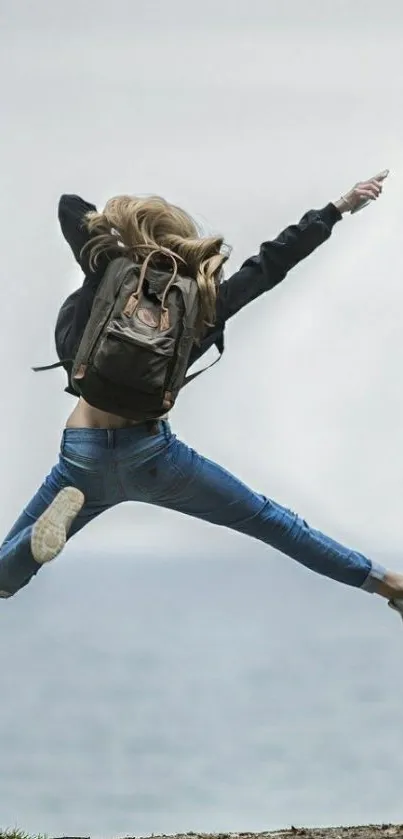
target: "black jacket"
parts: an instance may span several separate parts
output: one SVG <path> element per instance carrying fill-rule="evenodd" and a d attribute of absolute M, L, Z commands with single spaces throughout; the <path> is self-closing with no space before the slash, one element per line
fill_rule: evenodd
<path fill-rule="evenodd" d="M 189 367 L 215 343 L 221 349 L 226 321 L 250 302 L 282 281 L 290 270 L 330 237 L 333 227 L 342 217 L 337 208 L 330 202 L 324 209 L 308 211 L 297 224 L 286 228 L 275 240 L 262 243 L 259 254 L 247 259 L 236 273 L 220 284 L 217 295 L 216 316 L 215 325 L 207 331 L 200 345 L 195 345 L 190 358 Z M 90 235 L 85 224 L 85 214 L 97 208 L 75 195 L 62 195 L 59 202 L 58 216 L 63 235 L 70 246 L 76 260 L 81 266 L 85 275 L 83 285 L 66 299 L 59 312 L 55 330 L 56 351 L 68 375 L 69 381 L 66 391 L 77 396 L 71 384 L 72 361 L 88 320 L 95 294 L 109 261 L 107 252 L 101 255 L 95 271 L 90 270 L 87 255 L 81 256 L 82 247 L 88 242 Z"/>

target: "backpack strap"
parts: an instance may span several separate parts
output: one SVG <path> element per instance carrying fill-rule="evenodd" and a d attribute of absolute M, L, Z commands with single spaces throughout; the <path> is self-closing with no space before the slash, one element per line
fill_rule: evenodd
<path fill-rule="evenodd" d="M 32 371 L 37 372 L 52 370 L 58 368 L 62 367 L 66 364 L 68 363 L 72 363 L 72 359 L 64 359 L 57 362 L 49 365 L 43 366 L 36 366 L 31 368 Z"/>
<path fill-rule="evenodd" d="M 205 367 L 191 374 L 185 378 L 183 386 L 189 383 L 221 360 L 225 348 L 224 343 L 224 333 L 221 334 L 214 343 L 218 351 L 219 355 L 215 360 Z M 67 363 L 72 363 L 72 359 L 64 359 L 60 361 L 49 365 L 31 367 L 32 372 L 39 372 L 53 370 L 62 367 Z"/>
<path fill-rule="evenodd" d="M 224 331 L 219 336 L 214 343 L 218 351 L 219 355 L 215 360 L 205 367 L 191 374 L 184 379 L 183 387 L 188 384 L 200 375 L 220 361 L 224 352 L 225 347 L 224 344 Z"/>

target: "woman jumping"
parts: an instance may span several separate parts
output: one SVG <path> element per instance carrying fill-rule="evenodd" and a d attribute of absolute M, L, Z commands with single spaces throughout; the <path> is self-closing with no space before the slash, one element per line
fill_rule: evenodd
<path fill-rule="evenodd" d="M 244 533 L 273 547 L 317 573 L 393 601 L 401 610 L 403 602 L 403 575 L 387 570 L 362 554 L 340 544 L 311 527 L 296 514 L 251 489 L 221 467 L 203 457 L 175 437 L 166 416 L 156 416 L 152 422 L 133 421 L 95 407 L 80 397 L 63 430 L 59 459 L 6 538 L 0 550 L 0 596 L 9 598 L 29 582 L 42 566 L 59 554 L 68 538 L 107 509 L 125 501 L 139 501 L 167 508 Z M 86 274 L 83 287 L 66 301 L 59 315 L 56 331 L 57 350 L 69 375 L 68 390 L 77 396 L 72 377 L 72 362 L 86 326 L 99 284 L 113 257 L 127 255 L 141 268 L 146 252 L 173 253 L 182 271 L 197 284 L 203 326 L 190 358 L 190 364 L 215 342 L 221 351 L 224 323 L 246 304 L 281 281 L 290 269 L 329 237 L 333 227 L 345 212 L 354 211 L 364 198 L 377 199 L 383 187 L 381 178 L 358 184 L 340 200 L 305 215 L 299 224 L 286 229 L 276 240 L 262 244 L 259 255 L 247 260 L 238 273 L 225 282 L 220 282 L 225 256 L 222 237 L 202 237 L 188 214 L 160 198 L 115 198 L 107 203 L 102 213 L 73 196 L 61 198 L 59 215 L 64 232 Z M 69 213 L 75 220 L 67 231 Z"/>

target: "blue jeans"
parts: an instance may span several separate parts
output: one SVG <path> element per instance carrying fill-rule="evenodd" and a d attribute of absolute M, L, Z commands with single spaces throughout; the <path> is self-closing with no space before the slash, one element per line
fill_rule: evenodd
<path fill-rule="evenodd" d="M 296 514 L 250 489 L 223 468 L 201 456 L 173 435 L 167 422 L 159 421 L 153 434 L 144 425 L 116 430 L 66 428 L 63 433 L 59 461 L 21 515 L 0 548 L 0 591 L 3 597 L 13 594 L 29 582 L 41 567 L 32 557 L 30 545 L 32 526 L 63 487 L 74 486 L 82 491 L 86 500 L 69 533 L 70 537 L 104 511 L 124 501 L 140 501 L 167 508 L 249 535 L 277 549 L 313 571 L 343 583 L 374 593 L 386 570 L 361 554 L 345 547 L 312 528 Z"/>

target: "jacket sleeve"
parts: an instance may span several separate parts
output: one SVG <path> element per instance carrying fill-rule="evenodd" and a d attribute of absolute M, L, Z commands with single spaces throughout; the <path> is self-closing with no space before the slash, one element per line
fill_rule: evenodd
<path fill-rule="evenodd" d="M 97 289 L 106 269 L 109 260 L 107 256 L 99 262 L 95 271 L 91 271 L 88 256 L 81 253 L 84 246 L 91 238 L 85 224 L 85 216 L 90 211 L 96 210 L 95 205 L 88 203 L 78 196 L 63 194 L 60 199 L 58 209 L 58 216 L 63 236 L 69 245 L 76 260 L 83 270 L 85 275 L 82 287 L 69 296 L 62 305 L 57 320 L 55 331 L 55 340 L 58 357 L 62 361 L 73 359 L 75 353 L 87 323 Z M 70 375 L 71 364 L 67 363 L 64 368 Z"/>
<path fill-rule="evenodd" d="M 304 215 L 298 224 L 290 226 L 283 230 L 275 240 L 262 243 L 258 255 L 249 257 L 243 264 L 239 271 L 221 284 L 218 291 L 216 312 L 217 322 L 223 324 L 245 306 L 265 292 L 270 290 L 280 283 L 291 269 L 308 256 L 330 237 L 333 227 L 342 217 L 338 209 L 331 203 L 321 210 L 311 210 Z"/>
<path fill-rule="evenodd" d="M 97 210 L 96 206 L 85 201 L 76 195 L 71 195 L 63 194 L 60 198 L 58 208 L 58 217 L 62 233 L 66 241 L 70 247 L 76 260 L 85 271 L 88 266 L 82 264 L 81 252 L 83 247 L 89 242 L 91 237 L 85 223 L 85 218 L 88 212 Z"/>
<path fill-rule="evenodd" d="M 106 253 L 100 255 L 97 265 L 92 271 L 89 264 L 89 255 L 88 251 L 82 253 L 82 249 L 91 239 L 91 235 L 86 226 L 86 216 L 88 212 L 97 210 L 96 206 L 90 203 L 85 201 L 77 195 L 71 195 L 63 194 L 59 200 L 58 213 L 59 222 L 63 236 L 70 247 L 75 259 L 81 267 L 85 275 L 88 282 L 97 287 L 105 271 L 109 261 L 109 255 Z"/>

